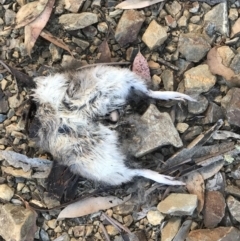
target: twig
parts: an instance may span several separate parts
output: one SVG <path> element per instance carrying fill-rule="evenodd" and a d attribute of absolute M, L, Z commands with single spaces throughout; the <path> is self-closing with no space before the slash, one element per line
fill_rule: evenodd
<path fill-rule="evenodd" d="M 103 234 L 104 234 L 107 241 L 110 241 L 110 238 L 103 224 L 101 222 L 99 226 L 103 232 Z"/>
<path fill-rule="evenodd" d="M 162 58 L 160 56 L 159 58 L 158 56 L 157 61 L 165 65 L 174 70 L 178 71 L 180 69 L 178 67 L 168 62 Z"/>
<path fill-rule="evenodd" d="M 107 220 L 115 227 L 119 230 L 120 230 L 119 232 L 121 233 L 121 230 L 120 229 L 124 230 L 126 233 L 131 234 L 133 233 L 128 229 L 128 228 L 124 226 L 120 223 L 114 219 L 110 217 L 104 213 L 102 213 L 102 216 Z"/>

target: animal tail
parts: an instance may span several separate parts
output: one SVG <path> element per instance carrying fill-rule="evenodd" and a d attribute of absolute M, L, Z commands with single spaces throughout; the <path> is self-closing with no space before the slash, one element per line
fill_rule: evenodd
<path fill-rule="evenodd" d="M 181 181 L 176 180 L 172 177 L 165 175 L 159 174 L 158 172 L 147 169 L 134 169 L 136 177 L 137 176 L 141 176 L 150 179 L 154 181 L 162 184 L 173 185 L 185 185 L 185 183 Z"/>
<path fill-rule="evenodd" d="M 196 100 L 188 95 L 182 93 L 171 91 L 156 91 L 148 90 L 148 91 L 147 95 L 152 98 L 156 99 L 171 100 L 169 99 L 178 100 L 186 100 L 184 99 L 191 101 L 196 102 Z"/>

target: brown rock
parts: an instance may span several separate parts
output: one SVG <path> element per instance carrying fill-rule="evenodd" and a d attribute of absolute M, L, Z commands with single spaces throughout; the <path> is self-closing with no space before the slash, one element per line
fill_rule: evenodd
<path fill-rule="evenodd" d="M 158 204 L 157 209 L 161 212 L 165 214 L 169 214 L 178 216 L 187 215 L 192 215 L 197 206 L 197 195 L 189 194 L 182 194 L 172 193 L 166 198 Z"/>
<path fill-rule="evenodd" d="M 205 206 L 203 214 L 204 214 L 204 225 L 208 228 L 213 228 L 217 226 L 218 224 L 222 219 L 225 213 L 225 206 L 226 208 L 225 200 L 223 196 L 220 192 L 216 191 L 207 191 L 205 197 Z"/>
<path fill-rule="evenodd" d="M 178 218 L 174 217 L 170 219 L 167 223 L 161 230 L 161 241 L 170 241 L 174 238 L 178 231 L 180 227 L 181 223 L 181 218 Z"/>
<path fill-rule="evenodd" d="M 121 18 L 118 23 L 115 34 L 115 38 L 118 43 L 122 46 L 123 46 L 136 40 L 138 34 L 145 19 L 144 15 L 142 15 L 139 11 L 133 10 L 125 10 Z"/>
<path fill-rule="evenodd" d="M 237 229 L 233 227 L 219 227 L 215 229 L 201 229 L 195 230 L 190 232 L 186 240 L 187 241 L 230 241 L 236 241 L 240 239 L 240 231 Z"/>
<path fill-rule="evenodd" d="M 142 40 L 148 47 L 151 50 L 160 46 L 164 43 L 168 36 L 165 28 L 160 25 L 154 20 L 149 24 L 149 26 L 148 27 L 143 35 Z"/>

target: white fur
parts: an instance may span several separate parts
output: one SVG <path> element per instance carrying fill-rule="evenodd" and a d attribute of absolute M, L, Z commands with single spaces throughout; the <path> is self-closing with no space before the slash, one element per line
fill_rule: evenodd
<path fill-rule="evenodd" d="M 33 95 L 35 101 L 39 103 L 39 107 L 35 116 L 41 121 L 41 126 L 37 134 L 39 146 L 52 154 L 56 160 L 70 167 L 72 171 L 85 177 L 90 179 L 115 185 L 130 181 L 135 176 L 143 176 L 159 182 L 171 185 L 182 185 L 182 182 L 173 180 L 171 177 L 161 175 L 154 171 L 143 169 L 130 169 L 125 164 L 126 157 L 119 146 L 117 133 L 102 124 L 95 122 L 96 117 L 105 115 L 116 109 L 121 109 L 127 102 L 132 89 L 142 93 L 147 96 L 162 99 L 192 99 L 188 96 L 174 92 L 154 92 L 148 90 L 143 79 L 129 70 L 106 66 L 98 66 L 71 73 L 56 74 L 46 77 L 40 77 L 35 79 L 37 86 Z"/>

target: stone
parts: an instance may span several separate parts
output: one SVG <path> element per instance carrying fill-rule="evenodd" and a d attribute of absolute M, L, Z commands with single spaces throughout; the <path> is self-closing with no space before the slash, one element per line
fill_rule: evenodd
<path fill-rule="evenodd" d="M 196 114 L 201 114 L 206 111 L 207 108 L 209 103 L 208 104 L 208 99 L 204 96 L 202 95 L 200 95 L 196 97 L 195 96 L 196 102 L 189 102 L 188 105 L 188 109 L 189 113 Z"/>
<path fill-rule="evenodd" d="M 222 46 L 218 48 L 217 51 L 220 56 L 222 59 L 222 63 L 227 67 L 229 67 L 230 64 L 235 55 L 231 48 L 228 46 Z"/>
<path fill-rule="evenodd" d="M 221 193 L 217 191 L 207 191 L 205 194 L 205 205 L 203 213 L 204 217 L 204 224 L 206 228 L 215 228 L 221 221 L 225 214 L 225 209 L 226 205 L 225 200 L 222 194 L 223 193 Z"/>
<path fill-rule="evenodd" d="M 166 3 L 165 7 L 168 13 L 171 14 L 172 17 L 174 17 L 181 11 L 182 7 L 179 3 L 179 2 L 175 0 L 176 1 L 174 1 L 171 3 Z"/>
<path fill-rule="evenodd" d="M 81 237 L 85 235 L 85 228 L 87 228 L 83 225 L 79 225 L 81 226 L 77 226 L 73 227 L 73 231 L 74 237 Z"/>
<path fill-rule="evenodd" d="M 33 229 L 33 225 L 36 221 L 36 213 L 29 209 L 25 209 L 25 208 L 19 205 L 16 206 L 12 204 L 6 204 L 4 205 L 0 205 L 0 218 L 1 216 L 0 223 L 1 228 L 0 231 L 0 237 L 1 235 L 4 240 L 12 240 L 17 241 L 30 240 L 28 234 L 33 232 L 38 230 L 31 230 Z"/>
<path fill-rule="evenodd" d="M 142 37 L 142 41 L 147 45 L 150 50 L 152 50 L 160 46 L 164 43 L 168 36 L 165 28 L 160 25 L 154 20 L 151 21 L 151 22 L 144 33 Z"/>
<path fill-rule="evenodd" d="M 113 207 L 113 209 L 114 213 L 120 215 L 128 215 L 132 213 L 134 209 L 134 205 L 130 203 L 126 203 Z"/>
<path fill-rule="evenodd" d="M 240 74 L 240 53 L 237 53 L 232 60 L 232 61 L 229 67 L 233 70 L 235 74 Z"/>
<path fill-rule="evenodd" d="M 84 50 L 89 47 L 90 43 L 89 45 L 89 42 L 75 37 L 73 37 L 72 39 L 72 43 L 73 42 L 79 46 L 80 48 Z"/>
<path fill-rule="evenodd" d="M 216 81 L 216 76 L 213 75 L 210 71 L 208 65 L 204 64 L 200 65 L 197 65 L 199 66 L 190 69 L 184 73 L 184 84 L 185 92 L 189 94 L 200 94 L 208 91 L 215 85 Z"/>
<path fill-rule="evenodd" d="M 161 81 L 161 79 L 158 75 L 154 74 L 152 77 L 152 80 L 153 90 L 159 90 Z"/>
<path fill-rule="evenodd" d="M 223 107 L 226 106 L 225 110 L 225 114 L 228 121 L 230 125 L 240 126 L 240 89 L 238 88 L 233 88 L 229 90 L 227 94 L 222 100 L 221 104 Z"/>
<path fill-rule="evenodd" d="M 183 56 L 187 61 L 196 62 L 198 62 L 205 57 L 208 51 L 210 50 L 211 46 L 206 40 L 204 35 L 197 33 L 188 33 L 184 34 L 181 34 L 179 38 L 178 46 L 178 50 Z"/>
<path fill-rule="evenodd" d="M 44 196 L 43 197 L 44 203 L 47 207 L 49 209 L 60 205 L 60 201 L 54 198 L 54 196 L 51 196 L 48 192 L 44 192 Z"/>
<path fill-rule="evenodd" d="M 16 14 L 13 10 L 7 9 L 6 9 L 4 17 L 4 21 L 6 26 L 10 25 L 14 23 L 14 21 Z"/>
<path fill-rule="evenodd" d="M 178 123 L 176 127 L 177 129 L 180 133 L 184 133 L 189 127 L 190 126 L 186 123 Z"/>
<path fill-rule="evenodd" d="M 9 105 L 7 99 L 4 95 L 2 97 L 0 93 L 0 113 L 3 114 L 7 113 L 9 109 Z M 1 89 L 0 91 L 1 93 Z"/>
<path fill-rule="evenodd" d="M 229 28 L 228 15 L 228 11 L 227 0 L 226 2 L 220 3 L 213 7 L 210 11 L 205 14 L 204 19 L 204 24 L 206 24 L 209 22 L 212 24 L 214 24 L 216 31 L 223 35 L 223 36 L 228 37 L 229 35 Z"/>
<path fill-rule="evenodd" d="M 198 126 L 197 125 L 193 126 L 189 128 L 188 127 L 187 134 L 186 132 L 183 138 L 185 141 L 193 140 L 195 137 L 201 134 L 203 130 L 202 131 L 202 126 Z"/>
<path fill-rule="evenodd" d="M 73 13 L 77 13 L 78 11 L 81 7 L 84 1 L 85 0 L 65 0 L 65 9 Z"/>
<path fill-rule="evenodd" d="M 234 196 L 238 198 L 240 198 L 240 188 L 239 188 L 236 186 L 232 185 L 228 185 L 225 189 L 225 191 L 226 193 Z"/>
<path fill-rule="evenodd" d="M 161 75 L 161 78 L 163 82 L 164 88 L 167 91 L 173 91 L 174 89 L 174 75 L 172 70 L 166 69 L 166 71 L 165 69 Z"/>
<path fill-rule="evenodd" d="M 198 1 L 194 2 L 193 1 L 192 6 L 189 10 L 190 13 L 197 13 L 199 10 L 200 6 L 198 2 L 196 2 Z"/>
<path fill-rule="evenodd" d="M 174 126 L 170 116 L 168 113 L 160 113 L 157 107 L 151 104 L 145 113 L 141 117 L 134 120 L 129 120 L 129 123 L 135 123 L 136 130 L 133 134 L 133 138 L 131 140 L 127 145 L 130 152 L 136 157 L 140 157 L 157 149 L 162 146 L 168 145 L 172 145 L 176 147 L 182 147 L 182 142 L 177 131 Z"/>
<path fill-rule="evenodd" d="M 203 125 L 204 124 L 216 123 L 219 119 L 224 119 L 224 114 L 222 108 L 216 104 L 212 102 L 211 102 L 208 107 L 206 114 L 205 113 L 206 117 L 202 120 Z"/>
<path fill-rule="evenodd" d="M 9 174 L 15 177 L 21 177 L 29 179 L 32 177 L 32 170 L 26 171 L 25 173 L 25 171 L 21 169 L 17 169 L 13 167 L 9 166 L 5 167 L 6 166 L 1 166 L 2 173 L 3 172 Z"/>
<path fill-rule="evenodd" d="M 219 228 L 211 229 L 200 229 L 191 231 L 186 239 L 186 241 L 198 241 L 202 240 L 207 241 L 236 241 L 240 239 L 240 232 L 237 228 L 233 227 L 217 227 Z"/>
<path fill-rule="evenodd" d="M 106 33 L 108 30 L 108 26 L 106 22 L 101 22 L 99 23 L 98 23 L 97 27 L 98 31 L 102 33 Z"/>
<path fill-rule="evenodd" d="M 161 230 L 161 241 L 172 241 L 175 236 L 177 233 L 180 227 L 181 223 L 181 219 L 176 217 L 172 217 L 167 223 Z"/>
<path fill-rule="evenodd" d="M 56 241 L 70 241 L 70 238 L 68 234 L 67 233 L 63 233 L 62 235 L 55 239 L 53 240 Z"/>
<path fill-rule="evenodd" d="M 8 98 L 9 103 L 9 107 L 14 109 L 15 108 L 19 107 L 23 101 L 23 97 L 20 93 L 20 95 L 16 94 Z"/>
<path fill-rule="evenodd" d="M 227 205 L 230 212 L 233 218 L 239 222 L 240 222 L 240 202 L 232 196 L 229 196 L 226 201 L 227 201 Z"/>
<path fill-rule="evenodd" d="M 167 25 L 168 26 L 172 28 L 176 28 L 177 24 L 176 20 L 170 15 L 166 15 L 168 16 L 165 16 L 165 21 Z"/>
<path fill-rule="evenodd" d="M 165 217 L 165 215 L 164 215 L 160 212 L 157 210 L 150 210 L 149 212 L 148 210 L 147 217 L 148 221 L 150 224 L 155 226 L 156 225 L 160 225 L 164 219 Z"/>
<path fill-rule="evenodd" d="M 63 49 L 57 46 L 52 43 L 49 45 L 49 50 L 52 56 L 52 61 L 55 62 L 56 62 L 62 59 L 62 57 Z"/>
<path fill-rule="evenodd" d="M 125 46 L 126 44 L 134 42 L 137 38 L 138 34 L 145 19 L 144 15 L 140 12 L 135 10 L 125 10 L 118 23 L 115 33 L 115 38 L 117 42 L 118 42 L 120 46 Z"/>
<path fill-rule="evenodd" d="M 197 195 L 191 194 L 185 194 L 175 193 L 171 193 L 170 195 L 158 204 L 157 209 L 161 212 L 165 214 L 176 215 L 174 216 L 192 215 L 197 206 Z"/>
<path fill-rule="evenodd" d="M 238 18 L 238 10 L 235 8 L 230 8 L 229 11 L 228 18 L 233 21 L 237 20 Z"/>
<path fill-rule="evenodd" d="M 133 219 L 132 215 L 128 215 L 123 218 L 124 225 L 128 227 L 133 223 Z"/>
<path fill-rule="evenodd" d="M 0 123 L 4 122 L 6 120 L 7 116 L 3 114 L 0 114 Z"/>
<path fill-rule="evenodd" d="M 186 28 L 187 26 L 188 20 L 186 16 L 181 16 L 177 23 L 180 28 Z"/>
<path fill-rule="evenodd" d="M 84 28 L 83 27 L 82 32 L 88 39 L 92 39 L 96 36 L 98 32 L 96 27 L 92 26 L 88 26 Z"/>
<path fill-rule="evenodd" d="M 117 228 L 111 225 L 108 225 L 105 227 L 108 234 L 112 236 L 115 235 L 119 234 L 119 232 Z"/>
<path fill-rule="evenodd" d="M 80 13 L 74 13 L 64 14 L 59 17 L 59 23 L 63 25 L 64 29 L 69 31 L 74 30 L 82 29 L 83 28 L 98 22 L 98 18 L 97 14 L 92 13 L 88 12 L 84 12 Z"/>
<path fill-rule="evenodd" d="M 11 188 L 6 184 L 0 184 L 0 199 L 7 201 L 10 201 L 14 194 L 14 192 L 12 188 Z"/>

